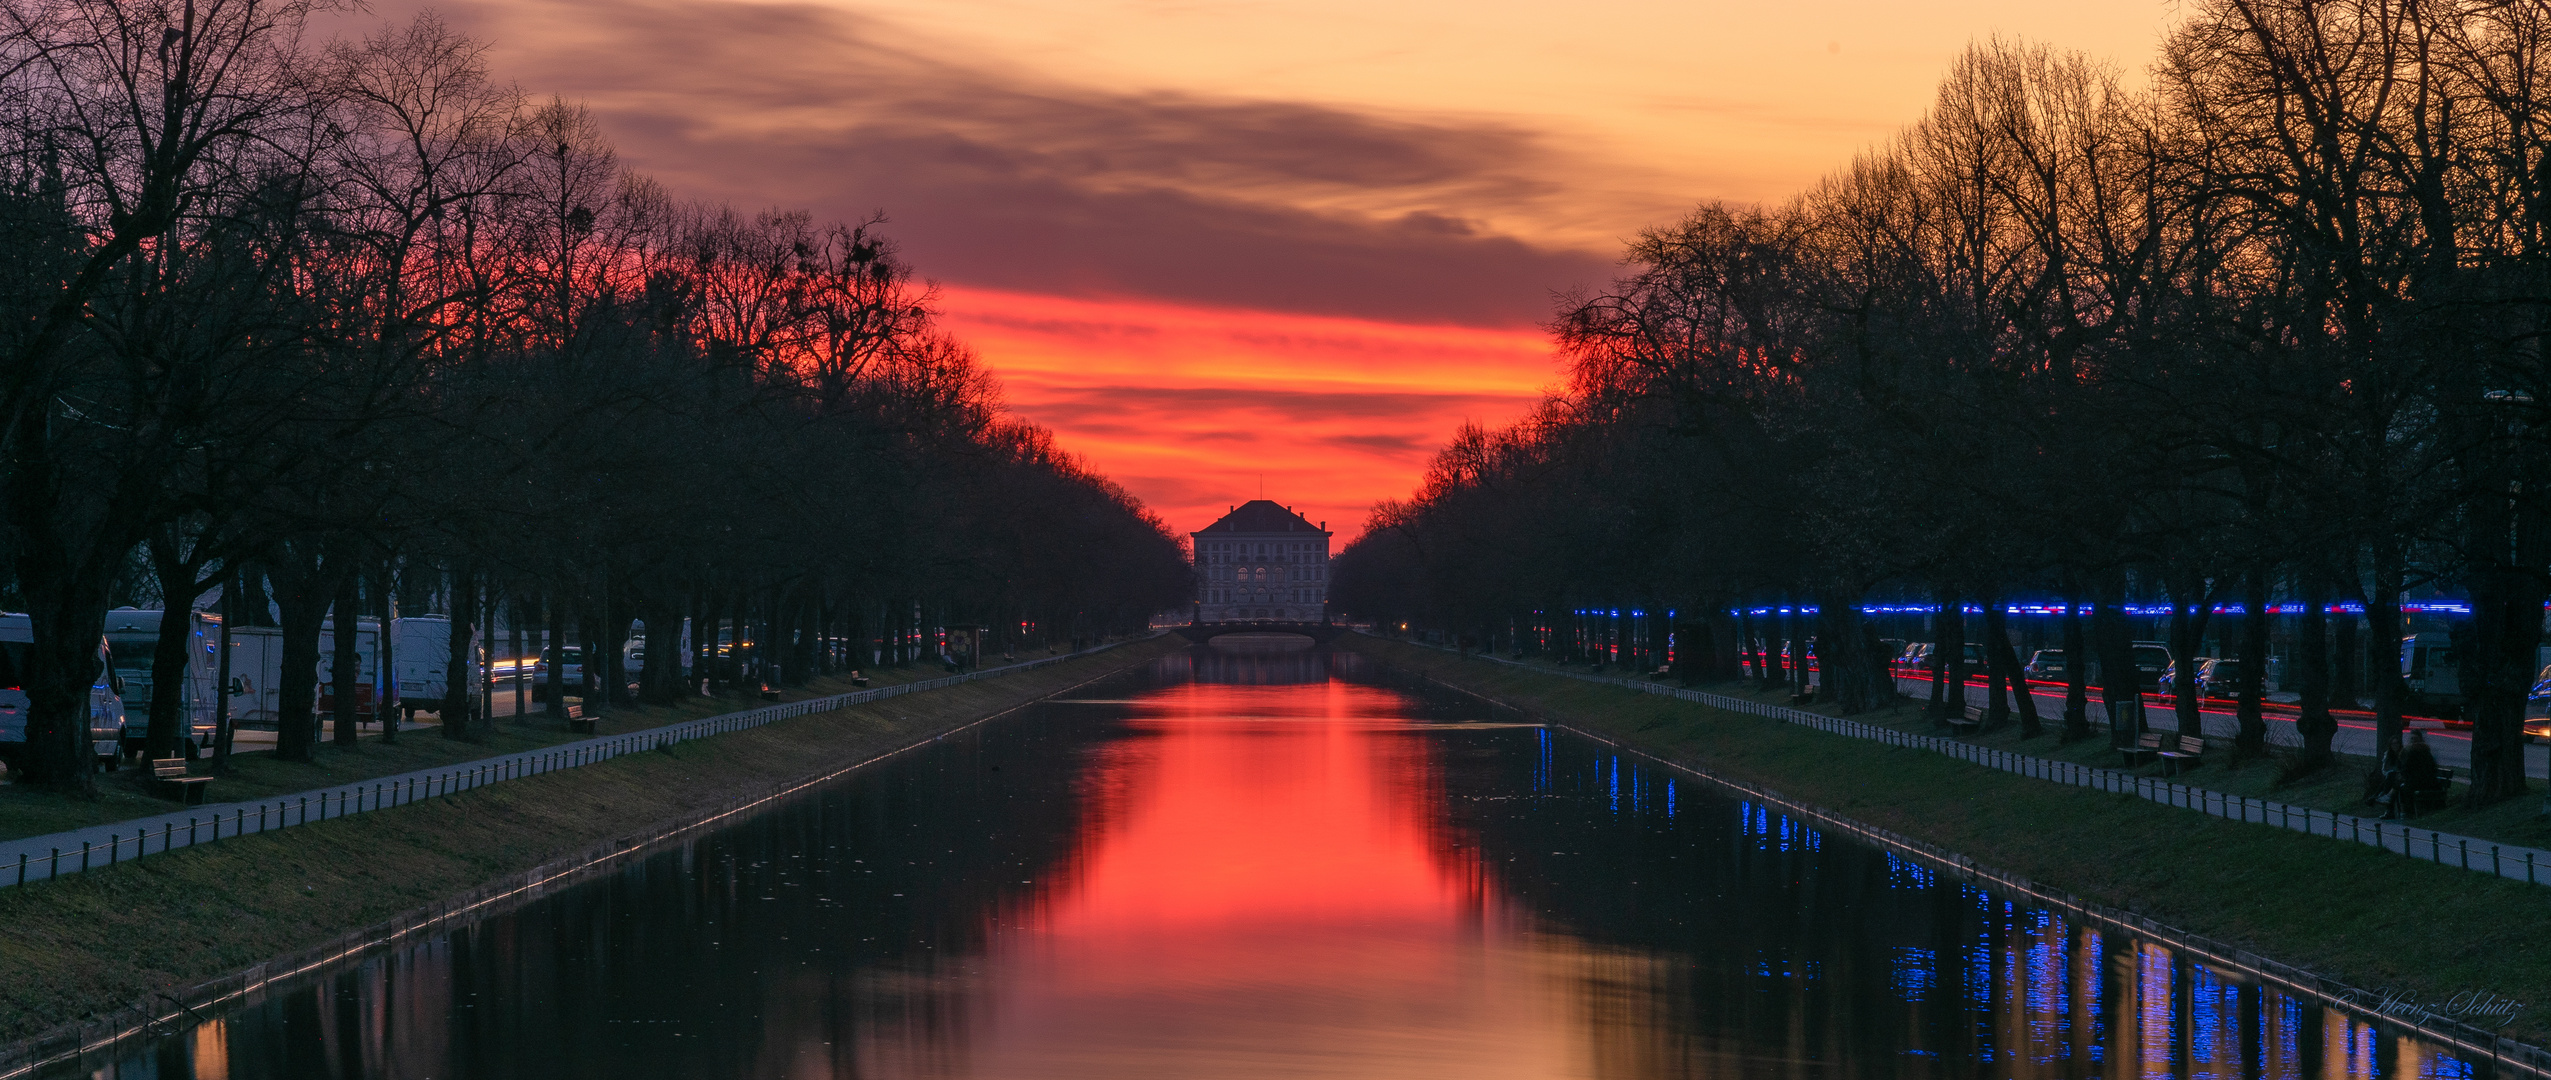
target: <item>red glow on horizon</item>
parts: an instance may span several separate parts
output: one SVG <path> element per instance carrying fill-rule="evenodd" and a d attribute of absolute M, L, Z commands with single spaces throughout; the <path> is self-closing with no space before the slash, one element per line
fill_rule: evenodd
<path fill-rule="evenodd" d="M 1359 533 L 1373 502 L 1408 495 L 1434 454 L 1464 421 L 1500 426 L 1525 414 L 1559 375 L 1545 334 L 1533 327 L 1493 328 L 1411 324 L 1119 299 L 1083 299 L 948 286 L 940 293 L 945 325 L 975 348 L 1004 386 L 1013 412 L 1053 430 L 1063 445 L 1139 496 L 1180 534 L 1204 526 L 1241 501 L 1265 495 L 1329 526 L 1342 543 Z"/>

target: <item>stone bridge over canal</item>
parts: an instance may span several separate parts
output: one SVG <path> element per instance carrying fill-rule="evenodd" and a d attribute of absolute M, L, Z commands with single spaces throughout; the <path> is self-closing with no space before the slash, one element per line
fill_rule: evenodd
<path fill-rule="evenodd" d="M 1202 622 L 1170 628 L 1172 632 L 1185 638 L 1192 643 L 1201 644 L 1220 636 L 1231 634 L 1290 634 L 1304 636 L 1325 644 L 1346 631 L 1344 627 L 1331 624 L 1267 620 L 1241 620 L 1221 622 Z"/>

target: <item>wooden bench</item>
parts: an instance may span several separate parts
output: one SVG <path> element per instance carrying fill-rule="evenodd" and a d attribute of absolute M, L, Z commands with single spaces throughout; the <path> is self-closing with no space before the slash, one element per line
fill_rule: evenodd
<path fill-rule="evenodd" d="M 2167 741 L 2171 747 L 2158 752 L 2164 764 L 2165 775 L 2174 775 L 2181 770 L 2201 765 L 2206 743 L 2201 735 L 2180 735 Z"/>
<path fill-rule="evenodd" d="M 2165 748 L 2164 741 L 2166 736 L 2156 731 L 2148 731 L 2139 738 L 2134 747 L 2120 749 L 2126 767 L 2131 768 L 2141 764 L 2145 759 L 2159 756 Z"/>
<path fill-rule="evenodd" d="M 1974 734 L 1980 731 L 1986 711 L 1984 707 L 1970 705 L 1963 708 L 1958 714 L 1943 718 L 1940 723 L 1951 730 L 1954 735 L 1961 736 Z"/>
<path fill-rule="evenodd" d="M 2407 801 L 2409 805 L 2403 808 L 2406 813 L 2412 815 L 2418 812 L 2421 806 L 2432 803 L 2434 809 L 2444 809 L 2449 804 L 2452 782 L 2456 771 L 2448 767 L 2439 767 L 2437 771 L 2437 782 L 2434 787 L 2410 790 Z"/>
<path fill-rule="evenodd" d="M 185 805 L 202 805 L 207 787 L 214 778 L 207 776 L 188 776 L 186 760 L 173 757 L 153 760 L 153 780 L 160 787 L 162 794 L 175 798 Z"/>

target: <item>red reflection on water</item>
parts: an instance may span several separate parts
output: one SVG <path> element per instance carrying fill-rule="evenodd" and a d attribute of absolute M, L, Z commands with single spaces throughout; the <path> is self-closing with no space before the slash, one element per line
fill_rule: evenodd
<path fill-rule="evenodd" d="M 1435 923 L 1478 904 L 1469 850 L 1436 851 L 1424 817 L 1441 799 L 1433 740 L 1397 732 L 1396 694 L 1332 682 L 1313 695 L 1298 687 L 1244 687 L 1192 684 L 1164 693 L 1131 726 L 1142 736 L 1113 742 L 1089 770 L 1086 795 L 1098 810 L 1082 841 L 1084 854 L 1078 886 L 1046 912 L 1039 929 L 1057 937 L 1149 935 L 1175 928 L 1378 920 Z"/>
<path fill-rule="evenodd" d="M 943 1071 L 984 1077 L 1315 1076 L 1580 1076 L 1563 985 L 1537 975 L 1520 926 L 1498 914 L 1468 842 L 1440 831 L 1440 744 L 1402 719 L 1400 695 L 1333 681 L 1322 686 L 1185 685 L 1144 699 L 1129 737 L 1110 742 L 1087 767 L 1085 798 L 1094 806 L 1074 870 L 985 962 L 986 1002 L 961 1064 L 904 1057 L 917 1049 L 871 1045 L 868 1060 L 886 1072 Z"/>

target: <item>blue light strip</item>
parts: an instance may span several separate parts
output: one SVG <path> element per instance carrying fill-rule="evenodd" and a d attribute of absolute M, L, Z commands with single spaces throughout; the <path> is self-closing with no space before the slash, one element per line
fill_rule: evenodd
<path fill-rule="evenodd" d="M 2458 601 L 2403 602 L 2398 609 L 2405 614 L 2445 614 L 2468 615 L 2473 610 L 2468 602 Z M 1941 610 L 1937 605 L 1864 605 L 1858 609 L 1865 615 L 1936 614 Z M 1727 609 L 1728 615 L 1820 614 L 1819 606 L 1764 607 L 1747 610 Z M 2007 605 L 2004 610 L 2009 615 L 2059 616 L 2066 612 L 2063 605 Z M 2171 605 L 2124 605 L 2124 614 L 2138 617 L 2159 617 L 2173 615 L 2178 609 Z M 2299 615 L 2306 609 L 2301 603 L 2286 602 L 2269 605 L 2266 613 L 2276 615 Z M 2328 614 L 2363 615 L 2365 608 L 2361 603 L 2347 602 L 2327 606 Z M 2217 615 L 2241 615 L 2247 612 L 2246 605 L 2229 604 L 2215 606 L 2210 613 Z M 1986 610 L 1978 605 L 1962 605 L 1961 613 L 1981 615 Z M 2095 613 L 2093 605 L 2081 605 L 2078 610 L 2084 617 Z M 2545 611 L 2551 611 L 2551 604 L 2545 604 Z"/>

